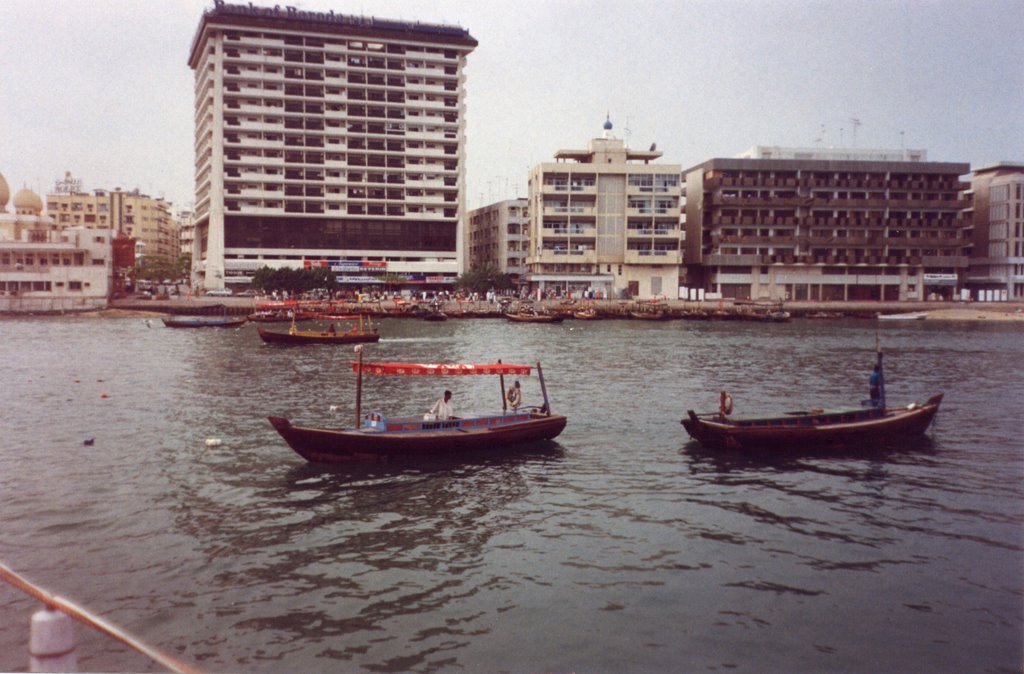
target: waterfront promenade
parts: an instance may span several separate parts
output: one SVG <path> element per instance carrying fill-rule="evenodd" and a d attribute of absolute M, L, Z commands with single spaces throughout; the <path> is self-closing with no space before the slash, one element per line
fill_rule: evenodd
<path fill-rule="evenodd" d="M 823 317 L 873 318 L 878 314 L 892 314 L 926 312 L 929 320 L 961 320 L 1024 321 L 1024 302 L 955 302 L 945 301 L 899 302 L 866 301 L 844 302 L 807 302 L 786 302 L 784 309 L 795 319 Z M 99 314 L 126 311 L 179 315 L 217 313 L 226 310 L 231 315 L 244 315 L 253 312 L 257 305 L 268 302 L 269 298 L 215 297 L 145 300 L 133 298 L 112 301 L 108 310 Z M 657 305 L 666 309 L 669 318 L 685 318 L 689 312 L 702 311 L 710 313 L 717 312 L 727 317 L 741 317 L 751 311 L 750 305 L 732 303 L 728 300 L 704 302 L 669 300 Z M 630 310 L 637 306 L 637 302 L 622 300 L 577 301 L 568 305 L 562 300 L 544 300 L 538 304 L 547 310 L 568 312 L 592 304 L 601 319 L 628 319 Z M 392 317 L 417 317 L 416 303 L 383 301 L 339 302 L 335 304 L 350 311 Z M 452 301 L 443 305 L 443 312 L 454 318 L 499 318 L 503 316 L 496 303 L 483 301 Z"/>

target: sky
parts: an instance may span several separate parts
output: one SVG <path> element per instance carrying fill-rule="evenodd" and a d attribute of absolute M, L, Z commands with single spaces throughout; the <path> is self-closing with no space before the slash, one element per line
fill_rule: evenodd
<path fill-rule="evenodd" d="M 467 205 L 471 208 L 526 194 L 528 170 L 563 149 L 581 149 L 601 134 L 606 115 L 630 148 L 662 150 L 661 162 L 689 168 L 711 158 L 734 156 L 754 145 L 926 149 L 930 161 L 965 162 L 976 168 L 1001 161 L 1024 162 L 1024 0 L 743 0 L 336 0 L 250 0 L 257 5 L 292 5 L 302 9 L 462 26 L 480 43 L 466 65 Z M 25 186 L 44 196 L 68 170 L 87 189 L 134 189 L 170 200 L 178 210 L 193 204 L 193 78 L 186 59 L 203 10 L 212 7 L 213 0 L 0 0 L 0 170 L 13 192 Z"/>

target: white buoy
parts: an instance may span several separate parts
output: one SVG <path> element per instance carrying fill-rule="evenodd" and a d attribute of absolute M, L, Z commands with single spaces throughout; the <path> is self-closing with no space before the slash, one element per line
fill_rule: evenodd
<path fill-rule="evenodd" d="M 207 447 L 214 447 L 222 445 L 222 440 L 218 438 L 208 438 L 205 442 Z"/>
<path fill-rule="evenodd" d="M 30 641 L 30 672 L 74 672 L 78 671 L 72 618 L 58 611 L 46 608 L 35 613 L 31 618 Z"/>
<path fill-rule="evenodd" d="M 336 405 L 330 405 L 329 407 L 329 411 L 334 412 L 338 410 L 338 406 Z"/>

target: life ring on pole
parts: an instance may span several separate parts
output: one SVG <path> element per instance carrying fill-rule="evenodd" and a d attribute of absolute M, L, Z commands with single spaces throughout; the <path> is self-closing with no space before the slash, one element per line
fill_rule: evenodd
<path fill-rule="evenodd" d="M 725 391 L 721 391 L 720 396 L 720 400 L 719 413 L 721 418 L 723 419 L 732 413 L 733 409 L 733 400 L 730 394 Z"/>

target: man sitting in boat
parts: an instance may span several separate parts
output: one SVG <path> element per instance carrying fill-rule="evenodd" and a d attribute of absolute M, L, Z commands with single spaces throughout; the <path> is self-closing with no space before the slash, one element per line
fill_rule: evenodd
<path fill-rule="evenodd" d="M 521 404 L 521 390 L 519 381 L 515 381 L 513 386 L 508 391 L 506 395 L 507 402 L 513 411 L 516 411 Z"/>
<path fill-rule="evenodd" d="M 450 390 L 445 390 L 443 396 L 437 400 L 430 410 L 430 414 L 434 415 L 437 420 L 445 421 L 453 418 L 454 412 L 451 400 L 452 394 Z"/>

